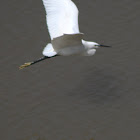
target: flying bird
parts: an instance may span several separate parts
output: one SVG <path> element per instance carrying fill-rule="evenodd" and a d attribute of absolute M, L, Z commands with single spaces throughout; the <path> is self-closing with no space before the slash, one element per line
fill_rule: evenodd
<path fill-rule="evenodd" d="M 51 41 L 52 42 L 47 44 L 42 53 L 43 53 L 43 57 L 37 60 L 32 62 L 24 63 L 24 65 L 22 65 L 18 68 L 22 69 L 25 67 L 29 66 L 46 59 L 57 56 L 65 56 L 76 55 L 91 56 L 95 54 L 97 48 L 102 47 L 110 47 L 110 46 L 98 44 L 98 43 L 90 41 L 86 41 L 82 38 L 84 38 L 84 34 L 79 31 L 78 18 L 79 11 L 78 10 L 77 6 L 70 0 L 43 0 L 43 4 L 45 8 L 46 14 L 46 19 L 49 33 L 50 35 Z"/>

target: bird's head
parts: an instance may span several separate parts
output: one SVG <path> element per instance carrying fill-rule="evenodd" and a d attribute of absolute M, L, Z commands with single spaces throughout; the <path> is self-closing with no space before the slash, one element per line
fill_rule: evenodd
<path fill-rule="evenodd" d="M 83 45 L 88 49 L 96 49 L 102 47 L 110 47 L 110 46 L 99 44 L 95 42 L 93 42 L 82 40 Z"/>

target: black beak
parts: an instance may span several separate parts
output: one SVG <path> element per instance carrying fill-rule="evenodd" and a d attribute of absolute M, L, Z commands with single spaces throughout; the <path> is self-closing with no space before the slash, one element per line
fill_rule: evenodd
<path fill-rule="evenodd" d="M 99 44 L 99 45 L 96 46 L 100 47 L 111 47 L 111 46 Z"/>

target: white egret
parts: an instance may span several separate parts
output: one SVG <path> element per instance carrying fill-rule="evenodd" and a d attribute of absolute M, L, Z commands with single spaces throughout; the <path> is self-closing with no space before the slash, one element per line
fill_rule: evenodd
<path fill-rule="evenodd" d="M 43 52 L 43 57 L 35 61 L 26 63 L 24 65 L 20 66 L 20 69 L 29 66 L 45 59 L 60 55 L 65 56 L 71 55 L 78 54 L 86 56 L 91 56 L 95 54 L 96 50 L 96 48 L 101 47 L 108 47 L 110 46 L 102 45 L 101 45 L 95 42 L 87 41 L 83 40 L 84 34 L 79 32 L 78 17 L 78 9 L 74 3 L 70 0 L 43 0 L 43 2 L 46 12 L 46 16 L 47 24 L 51 40 L 51 43 L 48 43 L 44 49 Z"/>

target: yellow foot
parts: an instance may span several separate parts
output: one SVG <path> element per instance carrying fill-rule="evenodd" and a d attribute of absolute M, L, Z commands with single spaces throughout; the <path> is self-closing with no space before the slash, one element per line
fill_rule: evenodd
<path fill-rule="evenodd" d="M 18 68 L 21 69 L 22 69 L 31 65 L 33 63 L 31 62 L 27 62 L 29 63 L 25 63 Z"/>

